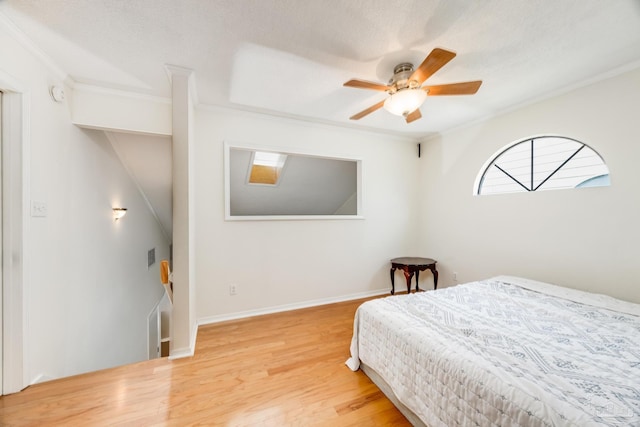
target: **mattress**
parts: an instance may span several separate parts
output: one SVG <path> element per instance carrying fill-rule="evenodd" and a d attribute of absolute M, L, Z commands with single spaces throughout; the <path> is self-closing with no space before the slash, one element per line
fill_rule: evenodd
<path fill-rule="evenodd" d="M 394 296 L 365 302 L 356 312 L 350 358 L 346 365 L 356 371 L 362 362 L 376 372 L 391 389 L 398 401 L 428 426 L 640 426 L 640 306 L 609 297 L 508 276 L 501 276 L 490 279 L 422 293 Z"/>

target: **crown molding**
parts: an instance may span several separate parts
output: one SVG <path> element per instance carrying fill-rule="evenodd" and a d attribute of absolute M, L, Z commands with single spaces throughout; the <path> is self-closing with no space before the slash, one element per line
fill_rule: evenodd
<path fill-rule="evenodd" d="M 242 114 L 249 116 L 257 116 L 274 120 L 282 121 L 286 121 L 300 125 L 315 126 L 328 129 L 339 129 L 350 132 L 374 134 L 377 136 L 388 136 L 400 141 L 412 142 L 418 142 L 422 134 L 412 134 L 349 123 L 345 123 L 282 112 L 261 108 L 237 105 L 205 104 L 198 104 L 197 108 L 207 111 L 218 112 Z"/>

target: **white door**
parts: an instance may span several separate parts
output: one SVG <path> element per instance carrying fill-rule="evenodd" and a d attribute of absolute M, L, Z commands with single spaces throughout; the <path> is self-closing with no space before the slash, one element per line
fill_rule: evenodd
<path fill-rule="evenodd" d="M 3 174 L 2 169 L 2 93 L 0 90 L 0 260 L 2 260 L 2 250 L 3 246 L 2 229 L 2 202 L 3 198 L 2 189 L 2 178 Z M 3 275 L 2 266 L 2 262 L 0 262 L 0 357 L 3 357 L 4 353 L 3 346 L 3 311 L 2 309 L 3 305 L 2 294 L 3 284 L 2 279 Z M 0 363 L 0 395 L 4 394 L 1 386 L 3 384 L 3 363 Z"/>

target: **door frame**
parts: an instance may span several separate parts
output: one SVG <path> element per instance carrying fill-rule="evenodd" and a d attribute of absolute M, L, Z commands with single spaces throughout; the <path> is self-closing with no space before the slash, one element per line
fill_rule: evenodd
<path fill-rule="evenodd" d="M 2 204 L 3 208 L 2 223 L 2 306 L 0 310 L 2 317 L 2 384 L 1 395 L 18 392 L 28 385 L 26 358 L 26 340 L 27 312 L 26 307 L 28 260 L 26 251 L 29 220 L 29 120 L 30 95 L 23 84 L 0 69 L 0 87 L 3 91 L 2 102 Z"/>

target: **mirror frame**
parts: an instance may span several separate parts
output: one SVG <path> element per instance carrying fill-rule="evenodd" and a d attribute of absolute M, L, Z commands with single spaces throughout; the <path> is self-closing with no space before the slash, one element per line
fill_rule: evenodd
<path fill-rule="evenodd" d="M 225 221 L 254 221 L 277 220 L 325 220 L 364 219 L 363 213 L 362 192 L 362 159 L 350 156 L 337 155 L 320 153 L 316 150 L 308 150 L 299 148 L 279 147 L 238 142 L 224 141 L 224 171 Z M 248 151 L 265 151 L 278 152 L 289 155 L 295 155 L 334 160 L 352 161 L 356 163 L 356 171 L 357 211 L 356 215 L 231 215 L 231 208 L 230 157 L 232 149 L 236 149 Z"/>

